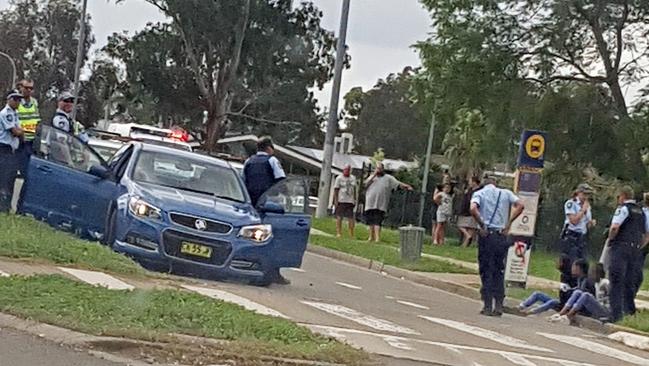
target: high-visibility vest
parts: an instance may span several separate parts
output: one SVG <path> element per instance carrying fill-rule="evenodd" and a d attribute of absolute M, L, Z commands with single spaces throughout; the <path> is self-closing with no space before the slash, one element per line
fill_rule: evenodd
<path fill-rule="evenodd" d="M 25 133 L 25 140 L 33 140 L 36 130 L 37 126 L 41 120 L 39 112 L 38 102 L 35 98 L 31 98 L 29 105 L 25 105 L 23 100 L 19 105 L 17 111 L 19 118 L 21 128 Z"/>

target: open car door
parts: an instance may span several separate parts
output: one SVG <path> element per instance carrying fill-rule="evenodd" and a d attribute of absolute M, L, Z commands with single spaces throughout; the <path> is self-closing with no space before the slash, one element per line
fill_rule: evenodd
<path fill-rule="evenodd" d="M 301 266 L 303 257 L 308 243 L 311 221 L 308 203 L 308 183 L 305 178 L 290 177 L 279 182 L 272 187 L 259 199 L 257 208 L 261 215 L 263 223 L 272 225 L 273 237 L 271 245 L 273 246 L 273 261 L 276 268 L 292 267 L 297 268 Z"/>

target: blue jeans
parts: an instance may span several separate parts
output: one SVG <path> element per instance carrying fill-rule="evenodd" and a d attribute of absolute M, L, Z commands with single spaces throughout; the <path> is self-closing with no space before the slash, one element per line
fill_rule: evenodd
<path fill-rule="evenodd" d="M 574 311 L 585 311 L 589 313 L 592 317 L 597 319 L 601 318 L 610 317 L 610 311 L 597 301 L 597 300 L 592 294 L 579 290 L 575 290 L 566 304 L 567 307 Z"/>
<path fill-rule="evenodd" d="M 554 308 L 559 305 L 559 300 L 553 298 L 546 294 L 542 292 L 537 291 L 520 304 L 519 308 L 528 308 L 533 305 L 539 302 L 543 303 L 539 307 L 535 308 L 532 314 L 539 314 Z"/>

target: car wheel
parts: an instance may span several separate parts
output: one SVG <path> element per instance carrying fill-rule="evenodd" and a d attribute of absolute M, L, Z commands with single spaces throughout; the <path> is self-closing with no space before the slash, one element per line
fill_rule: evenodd
<path fill-rule="evenodd" d="M 117 215 L 117 210 L 112 209 L 109 214 L 106 227 L 104 239 L 104 244 L 111 248 L 115 245 L 116 235 L 115 230 Z"/>

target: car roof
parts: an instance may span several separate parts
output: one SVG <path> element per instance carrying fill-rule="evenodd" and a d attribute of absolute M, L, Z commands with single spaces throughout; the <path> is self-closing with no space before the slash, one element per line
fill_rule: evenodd
<path fill-rule="evenodd" d="M 163 153 L 199 160 L 221 166 L 223 167 L 232 168 L 230 164 L 226 161 L 221 159 L 176 148 L 152 144 L 149 144 L 145 142 L 132 142 L 132 144 L 139 148 L 141 151 Z"/>
<path fill-rule="evenodd" d="M 121 148 L 124 144 L 124 142 L 122 142 L 114 140 L 107 140 L 92 138 L 90 138 L 88 142 L 91 146 L 110 147 Z"/>

